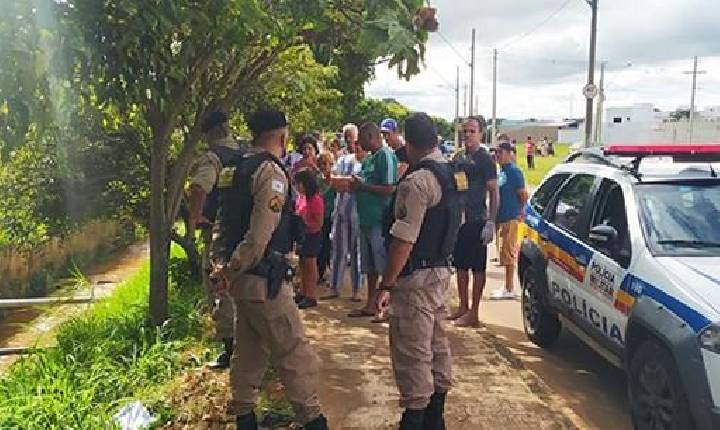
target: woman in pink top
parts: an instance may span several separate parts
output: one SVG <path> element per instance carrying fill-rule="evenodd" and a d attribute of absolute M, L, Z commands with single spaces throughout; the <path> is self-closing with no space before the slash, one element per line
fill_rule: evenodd
<path fill-rule="evenodd" d="M 295 181 L 299 195 L 296 200 L 296 214 L 302 219 L 303 227 L 303 233 L 298 252 L 300 259 L 301 287 L 297 302 L 300 309 L 305 309 L 317 306 L 316 289 L 319 276 L 317 264 L 317 259 L 322 243 L 322 229 L 324 217 L 324 202 L 319 190 L 319 186 L 315 174 L 308 170 L 300 170 L 295 177 Z"/>

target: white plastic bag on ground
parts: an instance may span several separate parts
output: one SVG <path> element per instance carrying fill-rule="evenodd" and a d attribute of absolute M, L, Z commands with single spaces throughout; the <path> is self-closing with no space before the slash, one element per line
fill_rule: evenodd
<path fill-rule="evenodd" d="M 139 430 L 148 426 L 156 419 L 151 416 L 148 410 L 144 407 L 140 401 L 135 401 L 124 406 L 120 410 L 114 417 L 115 422 L 119 425 L 122 430 Z"/>

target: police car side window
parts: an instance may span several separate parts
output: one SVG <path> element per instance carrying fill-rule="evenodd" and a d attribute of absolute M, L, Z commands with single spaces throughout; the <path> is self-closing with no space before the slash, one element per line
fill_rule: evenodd
<path fill-rule="evenodd" d="M 550 202 L 552 198 L 556 193 L 558 189 L 565 181 L 569 176 L 569 174 L 556 174 L 545 181 L 535 192 L 530 202 L 532 208 L 539 214 L 543 214 L 547 206 Z"/>
<path fill-rule="evenodd" d="M 582 236 L 582 231 L 581 220 L 588 207 L 589 198 L 595 181 L 595 177 L 591 175 L 577 175 L 570 179 L 559 193 L 551 222 L 578 237 Z"/>
<path fill-rule="evenodd" d="M 627 214 L 625 204 L 624 196 L 620 185 L 613 181 L 605 178 L 602 185 L 602 191 L 599 195 L 598 203 L 594 213 L 591 227 L 602 225 L 613 227 L 617 233 L 617 240 L 606 248 L 600 248 L 599 251 L 611 258 L 624 267 L 628 267 L 631 259 L 631 244 L 627 221 Z"/>

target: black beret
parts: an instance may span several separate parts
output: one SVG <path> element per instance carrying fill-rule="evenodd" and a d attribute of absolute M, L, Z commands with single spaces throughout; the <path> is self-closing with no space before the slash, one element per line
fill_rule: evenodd
<path fill-rule="evenodd" d="M 248 126 L 252 133 L 256 137 L 265 132 L 279 129 L 287 126 L 288 124 L 284 113 L 274 110 L 268 110 L 266 111 L 258 111 L 252 114 L 247 122 Z"/>
<path fill-rule="evenodd" d="M 213 111 L 206 116 L 201 126 L 201 132 L 206 133 L 213 128 L 217 126 L 228 122 L 228 116 L 225 112 L 219 111 Z"/>

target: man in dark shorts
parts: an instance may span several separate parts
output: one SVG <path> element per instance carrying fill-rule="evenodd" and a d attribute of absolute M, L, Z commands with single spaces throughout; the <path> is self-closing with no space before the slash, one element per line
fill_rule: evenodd
<path fill-rule="evenodd" d="M 454 157 L 456 162 L 471 164 L 473 173 L 469 178 L 469 188 L 464 197 L 464 223 L 460 231 L 453 256 L 454 264 L 457 269 L 457 282 L 460 302 L 457 311 L 448 318 L 456 321 L 457 326 L 468 327 L 476 326 L 479 322 L 479 304 L 485 284 L 485 276 L 487 260 L 487 244 L 493 240 L 495 229 L 494 221 L 498 212 L 499 193 L 496 167 L 488 152 L 481 147 L 486 124 L 483 116 L 472 116 L 465 121 L 462 128 L 462 134 L 465 147 Z M 472 305 L 469 301 L 469 291 L 470 270 L 473 275 Z M 486 197 L 489 197 L 489 211 L 486 205 Z"/>

